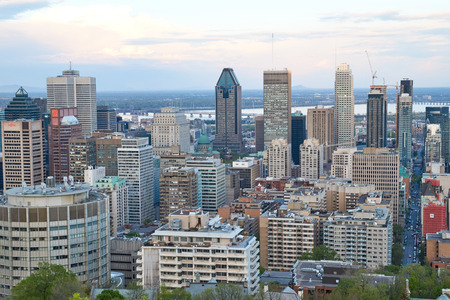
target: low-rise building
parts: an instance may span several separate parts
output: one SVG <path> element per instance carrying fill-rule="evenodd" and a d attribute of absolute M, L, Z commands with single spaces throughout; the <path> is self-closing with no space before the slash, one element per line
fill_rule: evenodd
<path fill-rule="evenodd" d="M 153 235 L 151 244 L 142 248 L 140 261 L 142 264 L 140 277 L 145 288 L 164 284 L 168 289 L 181 288 L 188 282 L 195 282 L 208 283 L 213 277 L 218 282 L 242 284 L 249 294 L 255 294 L 259 286 L 259 252 L 258 248 L 259 244 L 255 237 L 248 237 L 241 235 L 242 231 L 240 227 L 221 223 L 219 215 L 211 219 L 207 213 L 195 208 L 190 209 L 184 208 L 169 215 L 169 223 L 156 230 Z"/>
<path fill-rule="evenodd" d="M 440 232 L 432 234 L 431 232 L 426 235 L 426 254 L 427 260 L 431 265 L 434 269 L 442 268 L 446 268 L 450 267 L 450 231 L 446 230 Z"/>

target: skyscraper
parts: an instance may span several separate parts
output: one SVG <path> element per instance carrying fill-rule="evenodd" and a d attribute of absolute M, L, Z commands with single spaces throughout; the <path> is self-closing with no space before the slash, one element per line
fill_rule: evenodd
<path fill-rule="evenodd" d="M 22 186 L 23 181 L 28 185 L 38 185 L 43 182 L 45 170 L 44 160 L 44 140 L 41 120 L 17 120 L 15 121 L 2 121 L 1 132 L 2 137 L 3 169 L 3 186 L 5 190 Z"/>
<path fill-rule="evenodd" d="M 367 112 L 366 116 L 367 120 L 367 147 L 371 147 L 378 148 L 386 147 L 387 139 L 387 89 L 386 85 L 372 85 L 370 93 L 368 94 L 367 105 Z"/>
<path fill-rule="evenodd" d="M 445 166 L 445 159 L 443 155 L 442 137 L 441 129 L 439 124 L 428 124 L 427 129 L 425 141 L 425 158 L 424 156 L 425 161 L 426 171 L 430 171 L 433 173 L 445 173 L 441 171 L 441 167 Z"/>
<path fill-rule="evenodd" d="M 77 138 L 69 138 L 69 174 L 73 177 L 75 182 L 85 182 L 84 171 L 88 169 L 88 167 L 96 167 L 96 143 L 94 138 L 87 138 L 79 137 Z"/>
<path fill-rule="evenodd" d="M 128 139 L 122 139 L 122 147 L 118 149 L 118 176 L 126 180 L 128 187 L 128 220 L 130 224 L 143 224 L 146 218 L 154 218 L 154 196 L 153 198 L 154 184 L 153 161 L 152 147 L 148 143 L 148 138 L 130 138 Z"/>
<path fill-rule="evenodd" d="M 291 117 L 292 131 L 291 137 L 292 149 L 291 147 L 292 155 L 292 159 L 295 165 L 299 165 L 300 161 L 300 146 L 307 138 L 306 121 L 307 123 L 306 116 L 299 112 L 295 112 L 297 113 L 292 113 Z"/>
<path fill-rule="evenodd" d="M 20 87 L 18 91 L 16 92 L 15 96 L 5 109 L 5 120 L 11 121 L 19 119 L 35 120 L 39 120 L 41 118 L 40 109 L 35 103 L 28 95 L 27 91 L 21 87 Z"/>
<path fill-rule="evenodd" d="M 80 77 L 79 72 L 75 70 L 65 70 L 62 74 L 56 77 L 51 77 L 47 78 L 47 106 L 49 109 L 54 108 L 77 107 L 78 111 L 78 120 L 82 125 L 83 135 L 86 136 L 97 129 L 97 110 L 96 87 L 96 79 L 93 77 Z"/>
<path fill-rule="evenodd" d="M 291 146 L 286 140 L 282 139 L 274 139 L 267 147 L 265 155 L 265 164 L 267 168 L 267 173 L 269 177 L 279 178 L 291 175 Z"/>
<path fill-rule="evenodd" d="M 63 183 L 63 178 L 69 176 L 69 140 L 72 138 L 78 138 L 82 137 L 82 126 L 77 119 L 77 108 L 53 108 L 51 111 L 51 117 L 49 137 L 49 175 L 54 177 L 56 183 Z"/>
<path fill-rule="evenodd" d="M 444 107 L 426 107 L 426 124 L 440 124 L 440 129 L 442 141 L 442 155 L 445 161 L 446 167 L 446 172 L 450 172 L 450 165 L 449 167 L 450 159 L 450 126 L 449 111 L 449 107 L 448 106 Z"/>
<path fill-rule="evenodd" d="M 319 179 L 320 176 L 323 175 L 323 146 L 318 139 L 312 138 L 304 141 L 300 148 L 300 157 L 301 177 L 308 179 Z"/>
<path fill-rule="evenodd" d="M 154 119 L 153 123 L 151 126 L 152 131 L 151 138 L 151 143 L 153 147 L 153 153 L 156 155 L 160 155 L 167 152 L 170 152 L 172 146 L 179 145 L 181 152 L 190 152 L 190 143 L 189 124 L 185 115 L 178 110 L 178 108 L 172 107 L 161 108 L 161 113 L 156 113 Z"/>
<path fill-rule="evenodd" d="M 224 68 L 215 88 L 216 124 L 215 140 L 213 145 L 214 149 L 221 151 L 242 153 L 244 150 L 244 146 L 242 138 L 242 127 L 241 104 L 241 87 L 234 73 L 233 69 L 229 68 Z"/>
<path fill-rule="evenodd" d="M 407 169 L 411 169 L 412 157 L 412 107 L 413 103 L 411 94 L 403 93 L 398 96 L 397 107 L 397 149 L 399 153 L 400 157 L 400 164 Z"/>
<path fill-rule="evenodd" d="M 255 152 L 264 151 L 264 116 L 256 116 L 255 119 Z"/>
<path fill-rule="evenodd" d="M 331 161 L 333 147 L 330 145 L 334 145 L 334 123 L 333 108 L 324 108 L 323 105 L 319 105 L 314 108 L 308 109 L 307 116 L 307 135 L 309 139 L 313 138 L 318 139 L 320 144 L 324 145 L 324 150 L 323 155 L 324 163 Z"/>
<path fill-rule="evenodd" d="M 291 72 L 288 70 L 275 71 L 264 71 L 264 82 L 263 86 L 264 96 L 264 144 L 266 148 L 274 139 L 282 139 L 286 140 L 288 144 L 291 144 Z"/>
<path fill-rule="evenodd" d="M 97 129 L 100 130 L 110 130 L 114 132 L 118 131 L 117 130 L 117 117 L 116 110 L 107 106 L 98 106 L 97 109 Z"/>
<path fill-rule="evenodd" d="M 334 116 L 335 144 L 341 147 L 354 147 L 354 105 L 353 82 L 353 77 L 352 72 L 347 63 L 343 63 L 336 69 L 335 78 L 335 99 Z"/>

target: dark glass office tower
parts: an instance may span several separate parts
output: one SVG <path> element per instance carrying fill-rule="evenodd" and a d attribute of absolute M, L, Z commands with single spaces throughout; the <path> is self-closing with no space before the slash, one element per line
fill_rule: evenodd
<path fill-rule="evenodd" d="M 224 68 L 215 88 L 216 98 L 216 118 L 215 139 L 212 147 L 217 151 L 242 153 L 244 150 L 244 145 L 242 139 L 242 127 L 241 104 L 241 87 L 234 73 L 233 69 L 229 68 Z"/>
<path fill-rule="evenodd" d="M 38 120 L 41 118 L 40 109 L 30 97 L 29 98 L 26 90 L 20 87 L 12 101 L 9 103 L 5 109 L 5 120 L 11 121 L 19 119 L 34 120 Z"/>
<path fill-rule="evenodd" d="M 449 106 L 445 107 L 426 107 L 426 124 L 439 124 L 441 129 L 442 145 L 442 155 L 445 159 L 446 172 L 450 172 L 449 161 L 450 163 L 450 129 L 449 110 Z"/>
<path fill-rule="evenodd" d="M 300 112 L 296 112 L 291 115 L 291 120 L 292 134 L 291 138 L 292 144 L 291 150 L 292 148 L 292 159 L 295 165 L 299 165 L 300 161 L 300 145 L 303 144 L 304 140 L 307 139 L 306 124 L 306 116 Z"/>
<path fill-rule="evenodd" d="M 381 148 L 386 147 L 387 137 L 387 104 L 386 85 L 372 85 L 370 93 L 368 94 L 367 107 L 367 147 Z"/>

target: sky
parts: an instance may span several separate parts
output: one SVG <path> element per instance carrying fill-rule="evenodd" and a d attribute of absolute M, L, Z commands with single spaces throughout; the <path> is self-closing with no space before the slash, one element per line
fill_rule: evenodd
<path fill-rule="evenodd" d="M 58 75 L 72 63 L 72 68 L 80 71 L 81 76 L 97 77 L 97 91 L 192 90 L 213 90 L 223 68 L 232 67 L 243 89 L 262 89 L 263 71 L 273 69 L 288 69 L 292 71 L 292 84 L 313 88 L 334 88 L 334 69 L 342 62 L 348 63 L 353 72 L 355 89 L 369 87 L 372 77 L 366 49 L 376 76 L 375 83 L 395 84 L 403 78 L 413 78 L 415 87 L 450 87 L 450 1 L 446 0 L 381 0 L 373 1 L 349 0 L 291 1 L 239 0 L 216 1 L 190 0 L 131 0 L 127 1 L 109 0 L 0 0 L 0 85 L 25 85 L 45 90 L 46 78 Z"/>

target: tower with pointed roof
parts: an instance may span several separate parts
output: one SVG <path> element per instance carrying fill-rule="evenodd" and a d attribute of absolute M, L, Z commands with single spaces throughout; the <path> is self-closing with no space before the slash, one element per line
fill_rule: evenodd
<path fill-rule="evenodd" d="M 216 132 L 213 146 L 215 150 L 227 152 L 233 152 L 242 153 L 244 150 L 244 146 L 242 138 L 242 126 L 241 103 L 241 87 L 234 73 L 233 69 L 229 68 L 224 68 L 215 88 L 216 98 Z"/>
<path fill-rule="evenodd" d="M 28 95 L 27 91 L 21 87 L 20 87 L 12 101 L 9 103 L 5 109 L 5 119 L 9 121 L 13 121 L 18 119 L 35 120 L 39 120 L 41 116 L 39 107 L 35 103 Z"/>

